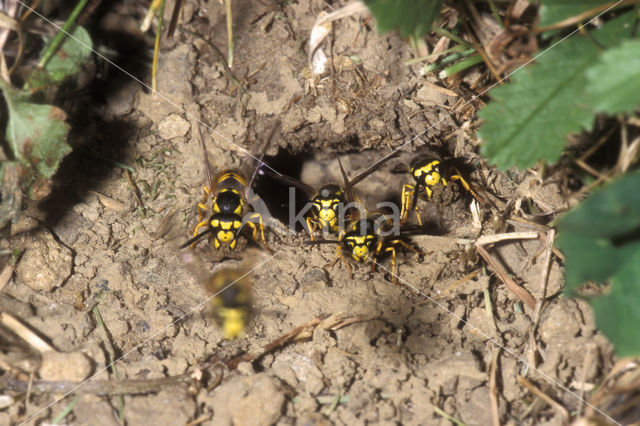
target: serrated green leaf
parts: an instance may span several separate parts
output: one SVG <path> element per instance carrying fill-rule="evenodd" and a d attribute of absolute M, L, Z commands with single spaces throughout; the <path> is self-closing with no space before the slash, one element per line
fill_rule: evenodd
<path fill-rule="evenodd" d="M 397 28 L 403 37 L 412 36 L 421 37 L 429 31 L 434 20 L 439 17 L 442 5 L 442 0 L 365 0 L 365 3 L 376 19 L 379 32 L 386 32 Z"/>
<path fill-rule="evenodd" d="M 591 99 L 584 89 L 587 83 L 585 72 L 598 57 L 602 46 L 608 47 L 617 45 L 621 39 L 630 35 L 633 27 L 630 23 L 635 14 L 631 12 L 611 21 L 588 36 L 576 35 L 563 42 L 549 48 L 538 56 L 536 64 L 520 70 L 514 74 L 512 83 L 492 89 L 490 93 L 492 100 L 478 115 L 486 121 L 477 133 L 485 142 L 482 153 L 502 170 L 515 166 L 522 169 L 527 168 L 542 160 L 552 163 L 558 160 L 566 143 L 565 135 L 578 132 L 582 129 L 590 130 L 593 116 Z"/>
<path fill-rule="evenodd" d="M 623 263 L 640 250 L 640 202 L 640 171 L 627 175 L 598 191 L 576 208 L 564 216 L 558 223 L 559 234 L 556 244 L 566 254 L 566 293 L 573 294 L 577 287 L 587 281 L 603 282 L 609 279 Z"/>
<path fill-rule="evenodd" d="M 601 189 L 593 194 L 579 206 L 563 217 L 558 223 L 558 229 L 562 232 L 572 233 L 587 236 L 607 238 L 614 240 L 620 239 L 633 230 L 640 230 L 640 172 L 630 173 Z"/>
<path fill-rule="evenodd" d="M 626 113 L 632 113 L 640 104 L 640 39 L 624 41 L 620 46 L 609 49 L 602 53 L 598 63 L 591 67 L 586 72 L 588 82 L 587 89 L 593 100 L 594 107 L 597 111 L 611 114 Z"/>
<path fill-rule="evenodd" d="M 611 290 L 609 294 L 596 298 L 591 301 L 595 314 L 597 328 L 605 334 L 614 346 L 618 357 L 632 357 L 640 355 L 640 298 L 640 249 L 628 258 L 611 280 Z"/>
<path fill-rule="evenodd" d="M 545 27 L 554 24 L 606 3 L 609 1 L 605 0 L 541 0 L 541 5 L 539 11 L 540 20 L 539 27 Z"/>
<path fill-rule="evenodd" d="M 73 37 L 67 37 L 56 53 L 48 62 L 44 68 L 36 68 L 29 76 L 27 80 L 28 87 L 35 90 L 39 90 L 45 87 L 59 84 L 67 78 L 79 72 L 83 64 L 87 61 L 91 54 L 92 50 L 92 41 L 87 31 L 82 26 L 76 26 L 72 33 Z M 40 54 L 45 54 L 46 48 Z"/>
<path fill-rule="evenodd" d="M 578 287 L 588 280 L 597 283 L 611 282 L 610 294 L 590 299 L 595 312 L 597 325 L 613 343 L 620 356 L 640 355 L 640 328 L 636 326 L 640 321 L 640 197 L 640 171 L 635 171 L 606 186 L 591 196 L 578 207 L 564 216 L 558 223 L 559 234 L 556 244 L 566 255 L 566 279 L 565 294 L 572 296 L 578 295 Z"/>
<path fill-rule="evenodd" d="M 567 233 L 561 233 L 555 244 L 564 252 L 566 259 L 565 273 L 566 277 L 565 295 L 570 296 L 575 296 L 579 294 L 578 290 L 585 282 L 590 281 L 597 283 L 603 283 L 610 279 L 629 257 L 640 251 L 640 243 L 633 243 L 627 244 L 622 247 L 617 247 L 606 239 Z"/>
<path fill-rule="evenodd" d="M 23 93 L 16 91 L 2 82 L 0 88 L 2 89 L 7 106 L 8 116 L 6 139 L 14 158 L 30 168 L 31 172 L 31 179 L 24 179 L 31 181 L 42 181 L 51 177 L 57 169 L 62 158 L 70 152 L 71 148 L 66 142 L 66 137 L 69 127 L 65 122 L 66 114 L 60 109 L 51 105 L 42 105 L 29 102 Z M 28 188 L 30 193 L 34 188 Z"/>

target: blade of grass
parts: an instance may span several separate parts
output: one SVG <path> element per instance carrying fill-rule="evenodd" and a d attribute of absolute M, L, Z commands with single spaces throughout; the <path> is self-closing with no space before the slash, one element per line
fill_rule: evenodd
<path fill-rule="evenodd" d="M 67 415 L 71 413 L 75 406 L 77 402 L 79 396 L 75 396 L 71 402 L 51 421 L 51 424 L 59 424 Z"/>
<path fill-rule="evenodd" d="M 162 33 L 164 10 L 165 4 L 165 0 L 162 0 L 160 7 L 158 11 L 158 23 L 155 40 L 154 49 L 152 71 L 152 91 L 155 93 L 157 89 L 157 67 L 159 55 L 159 46 Z"/>
<path fill-rule="evenodd" d="M 228 41 L 228 63 L 229 67 L 233 67 L 233 57 L 234 53 L 233 38 L 233 27 L 232 4 L 232 0 L 225 0 L 226 12 L 227 35 Z"/>
<path fill-rule="evenodd" d="M 451 53 L 458 53 L 462 52 L 467 49 L 466 46 L 461 45 L 457 45 L 453 47 L 439 52 L 433 53 L 406 61 L 404 65 L 411 65 L 431 59 L 437 58 L 437 57 Z"/>
<path fill-rule="evenodd" d="M 80 0 L 63 26 L 61 31 L 58 32 L 47 48 L 41 60 L 38 65 L 39 68 L 44 68 L 49 61 L 53 56 L 66 37 L 68 33 L 71 33 L 76 20 L 88 2 L 90 0 Z"/>
<path fill-rule="evenodd" d="M 499 15 L 499 14 L 498 10 L 493 0 L 488 0 L 489 6 L 492 14 L 498 23 L 501 29 L 504 29 L 504 25 Z"/>
<path fill-rule="evenodd" d="M 438 63 L 433 64 L 429 64 L 424 67 L 420 70 L 420 75 L 425 75 L 430 73 L 438 69 L 459 59 L 464 58 L 476 52 L 475 49 L 469 49 L 458 53 L 454 53 L 444 58 Z"/>
<path fill-rule="evenodd" d="M 441 36 L 447 37 L 448 38 L 458 43 L 467 47 L 468 48 L 472 46 L 466 41 L 459 36 L 443 28 L 438 27 L 434 27 L 433 32 Z"/>
<path fill-rule="evenodd" d="M 475 53 L 475 55 L 454 64 L 446 68 L 441 72 L 440 77 L 445 78 L 455 74 L 468 68 L 479 63 L 483 62 L 481 55 Z"/>

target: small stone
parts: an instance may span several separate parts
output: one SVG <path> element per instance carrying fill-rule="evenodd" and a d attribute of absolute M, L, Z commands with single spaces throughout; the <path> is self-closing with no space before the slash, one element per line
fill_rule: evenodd
<path fill-rule="evenodd" d="M 448 100 L 448 96 L 443 93 L 432 87 L 427 85 L 418 90 L 416 94 L 415 101 L 424 106 L 442 105 Z"/>
<path fill-rule="evenodd" d="M 62 285 L 71 275 L 73 263 L 73 256 L 70 249 L 56 241 L 50 233 L 46 231 L 42 231 L 35 235 L 34 239 L 28 241 L 27 247 L 17 266 L 16 273 L 17 281 L 23 283 L 34 290 L 41 291 L 50 291 Z"/>
<path fill-rule="evenodd" d="M 53 351 L 47 351 L 42 353 L 42 361 L 39 373 L 41 379 L 49 381 L 82 381 L 88 378 L 92 370 L 92 364 L 87 356 L 79 352 L 65 353 Z"/>
<path fill-rule="evenodd" d="M 258 426 L 275 424 L 282 415 L 282 408 L 285 402 L 285 396 L 277 379 L 272 377 L 265 373 L 259 373 L 253 376 L 237 376 L 214 389 L 213 410 L 216 417 L 214 424 L 254 425 Z"/>
<path fill-rule="evenodd" d="M 581 326 L 581 319 L 578 311 L 573 303 L 566 299 L 561 299 L 561 301 L 547 309 L 543 317 L 540 322 L 539 329 L 540 335 L 545 343 L 550 343 L 554 340 L 567 336 L 574 337 L 579 334 Z"/>
<path fill-rule="evenodd" d="M 177 114 L 171 114 L 162 121 L 158 126 L 158 133 L 160 137 L 166 140 L 169 140 L 177 137 L 181 137 L 186 135 L 190 129 L 190 123 Z"/>
<path fill-rule="evenodd" d="M 240 364 L 239 362 L 237 369 L 239 373 L 243 375 L 248 376 L 255 374 L 255 371 L 252 364 L 248 362 L 241 362 Z"/>

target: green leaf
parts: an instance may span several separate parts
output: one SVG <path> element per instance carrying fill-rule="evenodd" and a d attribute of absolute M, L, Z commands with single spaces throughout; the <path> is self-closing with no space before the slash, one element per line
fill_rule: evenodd
<path fill-rule="evenodd" d="M 397 28 L 403 37 L 412 36 L 420 37 L 427 33 L 431 28 L 433 21 L 439 17 L 442 4 L 442 0 L 365 0 L 365 3 L 376 19 L 378 28 L 380 32 L 386 32 Z"/>
<path fill-rule="evenodd" d="M 539 55 L 536 64 L 520 70 L 514 74 L 512 83 L 491 89 L 492 101 L 478 114 L 485 122 L 477 134 L 486 141 L 482 151 L 489 161 L 504 170 L 514 166 L 525 169 L 542 160 L 552 163 L 558 160 L 564 148 L 567 134 L 591 129 L 593 116 L 591 99 L 584 89 L 587 84 L 585 72 L 597 59 L 603 47 L 615 46 L 624 37 L 628 37 L 633 29 L 632 20 L 636 15 L 632 11 L 610 22 L 587 36 L 577 34 L 557 45 L 553 45 Z"/>
<path fill-rule="evenodd" d="M 0 86 L 3 92 L 9 114 L 6 133 L 6 139 L 13 156 L 30 170 L 31 178 L 25 178 L 24 182 L 28 185 L 34 182 L 41 182 L 53 176 L 63 157 L 71 151 L 71 147 L 66 143 L 66 137 L 69 127 L 65 122 L 66 114 L 60 109 L 54 106 L 35 104 L 28 101 L 24 94 L 16 91 L 2 82 Z M 28 188 L 30 193 L 42 193 L 41 188 Z"/>
<path fill-rule="evenodd" d="M 630 256 L 611 280 L 611 290 L 609 294 L 596 298 L 591 301 L 595 314 L 597 327 L 606 335 L 614 346 L 618 357 L 634 357 L 640 355 L 640 305 L 640 250 L 637 250 L 634 256 Z"/>
<path fill-rule="evenodd" d="M 545 27 L 559 22 L 606 3 L 609 1 L 604 0 L 541 0 L 541 4 L 539 12 L 540 20 L 539 27 Z"/>
<path fill-rule="evenodd" d="M 36 68 L 29 76 L 27 80 L 28 87 L 37 90 L 54 85 L 58 85 L 67 78 L 79 72 L 82 66 L 90 56 L 92 51 L 92 41 L 87 31 L 83 27 L 77 26 L 72 33 L 72 37 L 67 37 L 54 56 L 49 61 L 44 68 Z M 46 48 L 40 54 L 44 55 Z"/>
<path fill-rule="evenodd" d="M 558 224 L 558 230 L 586 236 L 607 238 L 616 241 L 628 234 L 630 230 L 640 230 L 640 171 L 628 174 L 593 194 L 579 206 L 563 217 Z"/>
<path fill-rule="evenodd" d="M 579 206 L 564 216 L 558 223 L 559 236 L 556 243 L 566 254 L 566 274 L 567 284 L 565 291 L 572 295 L 577 287 L 586 281 L 603 282 L 610 278 L 621 264 L 629 257 L 640 251 L 640 192 L 640 171 L 627 175 L 595 193 Z"/>
<path fill-rule="evenodd" d="M 640 104 L 640 39 L 624 41 L 620 46 L 609 49 L 602 53 L 599 62 L 586 71 L 588 83 L 587 89 L 593 100 L 594 108 L 598 111 L 613 114 L 633 112 Z"/>
<path fill-rule="evenodd" d="M 640 170 L 627 175 L 596 192 L 578 207 L 564 216 L 558 223 L 559 234 L 556 244 L 566 255 L 566 281 L 565 294 L 572 296 L 580 295 L 577 288 L 588 280 L 596 283 L 611 282 L 610 294 L 590 299 L 595 312 L 597 325 L 611 340 L 620 356 L 640 355 L 640 330 L 637 326 L 640 322 L 640 212 Z"/>

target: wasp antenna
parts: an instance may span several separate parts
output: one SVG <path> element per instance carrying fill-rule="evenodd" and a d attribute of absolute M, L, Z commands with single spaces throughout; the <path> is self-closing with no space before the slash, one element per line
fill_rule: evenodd
<path fill-rule="evenodd" d="M 195 236 L 179 247 L 181 249 L 183 249 L 187 247 L 196 242 L 204 236 L 209 233 L 212 232 L 213 228 L 209 228 Z"/>
<path fill-rule="evenodd" d="M 270 177 L 282 184 L 292 186 L 301 190 L 312 196 L 316 194 L 316 189 L 298 180 L 291 177 L 285 175 L 281 175 L 268 169 L 264 171 Z"/>
<path fill-rule="evenodd" d="M 267 150 L 270 145 L 273 138 L 276 132 L 280 126 L 280 120 L 278 119 L 273 125 L 271 130 L 264 145 L 257 163 L 248 184 L 246 188 L 246 195 L 248 198 L 248 193 L 250 192 L 256 177 L 261 167 L 266 164 L 263 161 L 263 160 Z M 274 173 L 279 174 L 278 172 L 272 169 Z"/>
<path fill-rule="evenodd" d="M 370 166 L 351 180 L 350 184 L 352 187 L 364 179 L 378 169 L 385 163 L 391 159 L 397 157 L 400 151 L 394 151 L 389 154 Z"/>
<path fill-rule="evenodd" d="M 310 245 L 329 244 L 337 244 L 341 242 L 340 240 L 312 240 L 308 241 L 304 241 L 303 244 Z"/>
<path fill-rule="evenodd" d="M 198 124 L 197 128 L 199 136 L 200 143 L 202 150 L 203 154 L 203 158 L 206 175 L 207 181 L 207 185 L 210 190 L 213 190 L 213 177 L 211 171 L 210 165 L 208 160 L 208 156 L 206 146 L 201 130 L 200 126 Z"/>
<path fill-rule="evenodd" d="M 338 156 L 338 161 L 340 169 L 344 182 L 345 189 L 349 201 L 353 201 L 354 199 L 354 195 L 352 190 L 352 186 L 348 176 L 341 162 L 340 156 L 339 158 Z"/>

